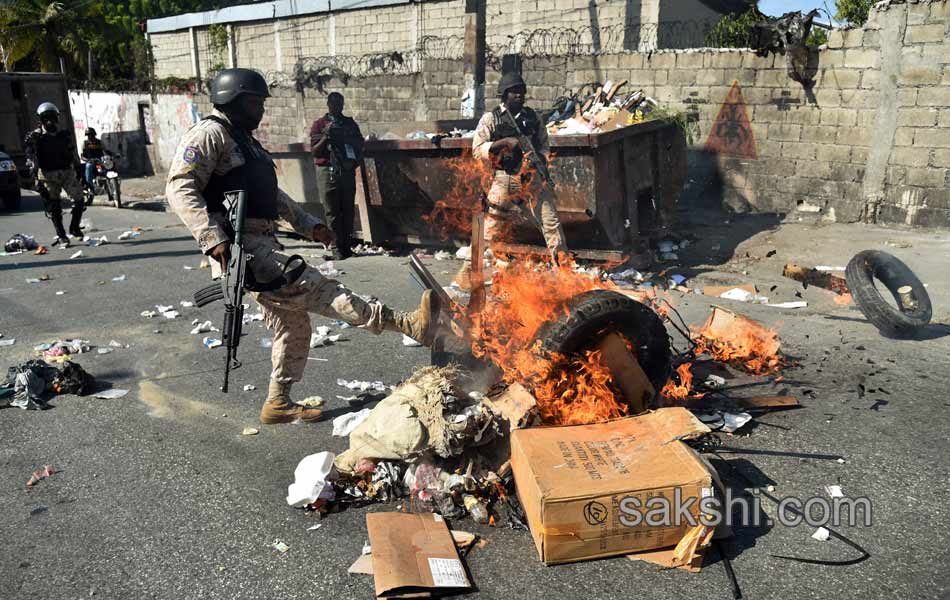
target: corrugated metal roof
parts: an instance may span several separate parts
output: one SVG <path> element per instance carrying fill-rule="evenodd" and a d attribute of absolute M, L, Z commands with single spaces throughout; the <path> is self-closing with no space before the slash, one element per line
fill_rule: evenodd
<path fill-rule="evenodd" d="M 409 4 L 410 0 L 273 0 L 275 1 L 233 6 L 212 11 L 185 14 L 147 20 L 147 32 L 156 33 L 183 30 L 192 27 L 202 27 L 214 24 L 221 24 L 284 18 L 313 14 L 341 11 L 386 6 Z"/>

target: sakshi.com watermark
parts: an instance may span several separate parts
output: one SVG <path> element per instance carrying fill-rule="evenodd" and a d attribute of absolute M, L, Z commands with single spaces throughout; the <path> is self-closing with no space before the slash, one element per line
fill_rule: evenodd
<path fill-rule="evenodd" d="M 637 496 L 628 496 L 619 500 L 618 507 L 620 524 L 629 527 L 653 526 L 658 527 L 674 527 L 703 525 L 713 527 L 721 525 L 745 527 L 772 527 L 775 522 L 790 527 L 805 525 L 813 527 L 871 527 L 873 519 L 873 506 L 868 497 L 817 497 L 802 498 L 788 496 L 779 500 L 776 507 L 768 513 L 763 509 L 760 495 L 756 493 L 736 495 L 728 488 L 723 496 L 707 493 L 701 499 L 694 496 L 684 498 L 681 489 L 674 488 L 672 496 L 655 496 L 644 499 Z"/>

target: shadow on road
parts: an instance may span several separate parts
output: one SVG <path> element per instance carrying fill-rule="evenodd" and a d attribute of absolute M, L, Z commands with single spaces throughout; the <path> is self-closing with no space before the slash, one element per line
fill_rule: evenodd
<path fill-rule="evenodd" d="M 107 256 L 88 258 L 84 258 L 80 261 L 70 259 L 12 264 L 0 264 L 0 271 L 7 271 L 40 267 L 41 268 L 48 268 L 70 264 L 70 265 L 87 264 L 106 264 L 149 259 L 162 257 L 193 256 L 196 254 L 196 250 L 179 250 L 173 251 L 132 254 L 117 256 Z"/>

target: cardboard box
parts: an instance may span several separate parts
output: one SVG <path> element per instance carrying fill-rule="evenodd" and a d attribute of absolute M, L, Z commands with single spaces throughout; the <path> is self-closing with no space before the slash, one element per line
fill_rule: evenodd
<path fill-rule="evenodd" d="M 713 476 L 707 464 L 691 449 L 679 440 L 707 433 L 709 429 L 684 408 L 673 407 L 603 424 L 562 427 L 519 429 L 512 433 L 511 462 L 519 496 L 541 559 L 547 565 L 676 546 L 691 529 L 691 524 L 647 525 L 644 518 L 648 510 L 647 500 L 655 496 L 663 496 L 672 502 L 676 489 L 680 490 L 682 501 L 695 498 L 689 511 L 695 518 L 699 513 L 699 499 L 713 494 Z"/>
<path fill-rule="evenodd" d="M 368 514 L 366 518 L 368 535 L 372 550 L 372 568 L 377 598 L 428 597 L 439 592 L 456 592 L 470 588 L 471 584 L 458 554 L 454 540 L 441 516 L 434 514 L 409 514 L 388 512 Z"/>

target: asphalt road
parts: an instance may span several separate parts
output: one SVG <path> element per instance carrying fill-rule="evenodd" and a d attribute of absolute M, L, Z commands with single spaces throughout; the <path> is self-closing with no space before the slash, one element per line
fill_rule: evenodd
<path fill-rule="evenodd" d="M 256 422 L 269 372 L 269 351 L 260 344 L 269 335 L 259 322 L 251 325 L 240 349 L 245 366 L 233 374 L 231 394 L 220 394 L 221 350 L 207 350 L 189 331 L 193 318 L 219 320 L 219 306 L 182 309 L 178 320 L 139 316 L 157 304 L 176 304 L 207 283 L 208 270 L 182 268 L 200 263 L 194 242 L 173 215 L 141 209 L 92 208 L 87 215 L 112 244 L 84 249 L 82 258 L 69 259 L 74 250 L 0 257 L 0 333 L 17 343 L 0 349 L 0 366 L 25 361 L 37 343 L 78 337 L 106 347 L 111 339 L 130 346 L 107 354 L 87 353 L 78 361 L 103 384 L 132 390 L 124 399 L 58 397 L 48 412 L 0 409 L 0 598 L 354 598 L 373 597 L 373 577 L 346 574 L 366 540 L 364 512 L 394 509 L 384 504 L 328 516 L 319 531 L 307 532 L 313 518 L 288 507 L 284 499 L 297 461 L 312 452 L 344 450 L 346 439 L 331 437 L 329 420 L 313 425 L 262 426 Z M 816 542 L 811 527 L 738 528 L 727 548 L 746 598 L 946 598 L 948 593 L 947 509 L 948 439 L 946 380 L 950 370 L 950 340 L 945 327 L 933 327 L 921 342 L 883 339 L 853 307 L 837 307 L 825 292 L 810 288 L 803 293 L 810 306 L 800 312 L 734 303 L 730 306 L 779 329 L 784 350 L 797 364 L 780 384 L 763 383 L 749 390 L 762 393 L 787 390 L 801 398 L 804 409 L 765 416 L 747 434 L 727 439 L 729 446 L 756 450 L 844 455 L 845 462 L 760 454 L 732 454 L 727 458 L 743 472 L 772 480 L 776 496 L 827 497 L 823 487 L 839 483 L 848 496 L 867 496 L 873 504 L 873 525 L 838 529 L 868 550 L 872 558 L 853 566 L 821 566 L 786 561 L 773 554 L 842 560 L 858 555 L 839 541 Z M 681 272 L 705 283 L 755 281 L 777 300 L 791 300 L 799 288 L 779 276 L 785 260 L 842 266 L 853 252 L 866 247 L 889 249 L 905 259 L 928 284 L 941 319 L 950 300 L 946 272 L 950 246 L 946 232 L 911 232 L 859 226 L 781 225 L 758 217 L 695 229 L 698 239 L 684 254 Z M 472 550 L 466 560 L 477 589 L 472 598 L 727 598 L 731 596 L 721 560 L 711 551 L 701 574 L 668 571 L 623 557 L 554 567 L 543 566 L 527 533 L 478 526 L 464 519 L 453 526 L 482 534 L 490 543 Z M 294 389 L 297 398 L 317 393 L 327 400 L 329 418 L 348 411 L 336 378 L 398 381 L 429 361 L 427 349 L 403 347 L 400 337 L 346 329 L 344 342 L 312 351 L 306 379 Z M 363 257 L 346 261 L 342 280 L 359 292 L 376 293 L 397 307 L 410 309 L 420 293 L 401 257 Z M 49 240 L 52 231 L 33 196 L 27 196 L 22 213 L 0 215 L 0 239 L 21 231 Z M 676 303 L 689 323 L 701 324 L 711 301 L 691 295 Z M 59 472 L 28 490 L 25 484 L 31 472 L 50 462 Z M 134 225 L 146 229 L 138 238 L 117 243 L 117 235 Z M 447 280 L 457 262 L 433 262 L 436 275 Z M 289 241 L 295 251 L 318 253 L 312 245 Z M 259 436 L 241 437 L 244 426 L 260 427 Z M 276 539 L 291 547 L 284 555 L 270 547 Z M 904 240 L 909 248 L 884 247 L 885 240 Z M 38 284 L 25 282 L 44 273 L 52 279 Z"/>

